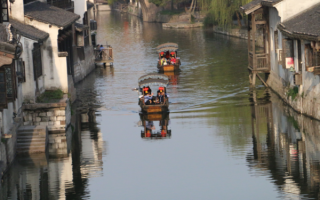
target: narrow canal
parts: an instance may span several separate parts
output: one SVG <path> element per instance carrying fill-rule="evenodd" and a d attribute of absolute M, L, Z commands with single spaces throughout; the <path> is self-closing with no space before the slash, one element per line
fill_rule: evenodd
<path fill-rule="evenodd" d="M 58 143 L 51 144 L 48 156 L 39 155 L 28 158 L 18 158 L 1 183 L 1 199 L 109 199 L 113 200 L 144 199 L 162 200 L 167 199 L 200 200 L 213 199 L 317 199 L 319 194 L 320 170 L 319 128 L 320 123 L 296 114 L 282 103 L 274 94 L 261 86 L 253 90 L 249 88 L 247 66 L 247 41 L 215 34 L 211 30 L 201 29 L 162 29 L 161 24 L 143 22 L 136 17 L 116 12 L 101 12 L 97 14 L 98 28 L 97 39 L 99 44 L 111 44 L 114 50 L 114 68 L 98 68 L 83 81 L 77 85 L 77 93 L 79 100 L 74 110 L 75 134 L 62 134 L 55 139 Z M 165 42 L 174 42 L 179 44 L 179 55 L 182 61 L 181 73 L 166 74 L 171 77 L 167 92 L 170 96 L 170 114 L 160 121 L 146 121 L 139 115 L 138 94 L 131 89 L 137 87 L 137 79 L 148 72 L 156 72 L 157 54 L 154 47 Z M 149 139 L 143 137 L 144 123 L 155 132 L 165 129 L 172 132 L 165 137 Z"/>

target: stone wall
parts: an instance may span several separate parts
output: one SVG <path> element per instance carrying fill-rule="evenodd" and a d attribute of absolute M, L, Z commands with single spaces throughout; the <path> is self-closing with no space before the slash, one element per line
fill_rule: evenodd
<path fill-rule="evenodd" d="M 215 33 L 217 33 L 230 36 L 244 39 L 248 39 L 248 33 L 247 29 L 225 29 L 218 26 L 214 26 L 213 29 Z M 258 29 L 256 33 L 256 41 L 258 46 L 263 46 L 263 31 Z"/>
<path fill-rule="evenodd" d="M 310 117 L 315 118 L 320 120 L 320 99 L 316 97 L 318 97 L 319 96 L 317 91 L 320 91 L 317 87 L 315 87 L 307 94 L 303 94 L 299 95 L 299 93 L 293 100 L 292 97 L 287 95 L 290 88 L 288 84 L 280 77 L 272 71 L 271 72 L 267 83 L 274 92 L 278 94 L 281 99 L 290 106 L 296 111 Z"/>
<path fill-rule="evenodd" d="M 64 131 L 70 123 L 71 113 L 70 104 L 69 106 L 69 101 L 66 97 L 64 99 L 59 102 L 61 103 L 44 103 L 30 104 L 26 104 L 24 105 L 23 114 L 23 125 L 43 125 L 48 126 L 49 133 L 51 131 L 62 130 Z"/>
<path fill-rule="evenodd" d="M 74 83 L 76 83 L 82 80 L 90 73 L 95 69 L 95 58 L 94 53 L 93 46 L 87 46 L 85 47 L 84 48 L 84 53 L 85 57 L 84 60 L 80 60 L 80 57 L 79 59 L 77 54 L 75 57 L 74 63 Z M 74 52 L 76 52 L 76 50 L 78 49 L 74 48 Z"/>

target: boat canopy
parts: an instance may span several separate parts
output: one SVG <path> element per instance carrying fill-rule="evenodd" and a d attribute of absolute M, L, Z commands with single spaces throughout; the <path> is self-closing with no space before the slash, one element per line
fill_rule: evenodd
<path fill-rule="evenodd" d="M 156 47 L 158 53 L 168 51 L 177 51 L 178 49 L 178 44 L 174 43 L 165 43 L 163 44 L 162 44 Z"/>
<path fill-rule="evenodd" d="M 138 81 L 139 82 L 139 86 L 140 88 L 154 85 L 159 86 L 167 87 L 166 86 L 168 85 L 169 81 L 169 77 L 165 75 L 162 74 L 152 73 L 140 77 Z"/>
<path fill-rule="evenodd" d="M 171 51 L 169 52 L 174 52 L 178 50 L 178 48 L 172 47 L 165 47 L 157 50 L 158 53 L 162 52 Z"/>

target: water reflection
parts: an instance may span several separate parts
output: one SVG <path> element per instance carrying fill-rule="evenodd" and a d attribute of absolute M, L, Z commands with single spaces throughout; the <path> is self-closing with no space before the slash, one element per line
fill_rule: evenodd
<path fill-rule="evenodd" d="M 78 110 L 73 116 L 73 122 L 66 132 L 53 132 L 49 134 L 49 139 L 48 152 L 44 153 L 18 156 L 3 178 L 0 187 L 0 199 L 10 199 L 15 200 L 22 199 L 26 200 L 31 199 L 51 200 L 64 199 L 87 199 L 91 196 L 88 190 L 88 179 L 92 177 L 102 177 L 103 162 L 102 158 L 106 153 L 106 144 L 102 138 L 102 134 L 99 128 L 99 124 L 96 120 L 97 114 L 95 110 L 97 105 L 89 107 L 84 105 L 94 105 L 89 102 L 82 101 L 78 103 Z"/>
<path fill-rule="evenodd" d="M 254 105 L 251 107 L 252 111 L 252 124 L 253 146 L 253 151 L 247 155 L 247 161 L 250 168 L 254 173 L 268 175 L 277 186 L 282 198 L 297 199 L 318 199 L 320 194 L 319 192 L 320 180 L 320 137 L 319 132 L 320 122 L 301 115 L 295 112 L 284 104 L 275 94 L 271 93 L 271 101 L 266 103 L 263 99 L 256 99 L 254 96 Z"/>
<path fill-rule="evenodd" d="M 164 114 L 140 114 L 140 120 L 142 120 L 138 123 L 144 128 L 141 132 L 141 138 L 150 140 L 155 139 L 162 139 L 171 138 L 171 130 L 167 129 L 170 122 L 169 116 L 169 112 Z M 157 123 L 159 127 L 158 129 L 157 127 Z"/>

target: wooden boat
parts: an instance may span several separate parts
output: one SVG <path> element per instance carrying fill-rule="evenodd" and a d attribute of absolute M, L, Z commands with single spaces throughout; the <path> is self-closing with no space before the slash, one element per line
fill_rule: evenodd
<path fill-rule="evenodd" d="M 159 55 L 159 58 L 158 62 L 157 67 L 159 71 L 164 72 L 178 71 L 180 68 L 181 62 L 179 57 L 177 57 L 178 45 L 179 44 L 173 43 L 165 43 L 160 45 L 156 48 Z M 161 57 L 164 56 L 167 58 L 169 58 L 171 53 L 174 53 L 174 57 L 176 60 L 175 64 L 161 64 Z"/>
<path fill-rule="evenodd" d="M 164 91 L 166 94 L 166 88 L 169 82 L 169 80 L 168 76 L 162 74 L 152 73 L 143 76 L 139 78 L 138 82 L 139 84 L 139 89 L 140 95 L 139 100 L 139 104 L 143 113 L 163 113 L 168 112 L 169 102 L 169 98 L 165 97 L 164 103 L 159 104 L 147 105 L 146 105 L 144 101 L 143 90 L 144 87 L 159 86 L 164 87 Z"/>

